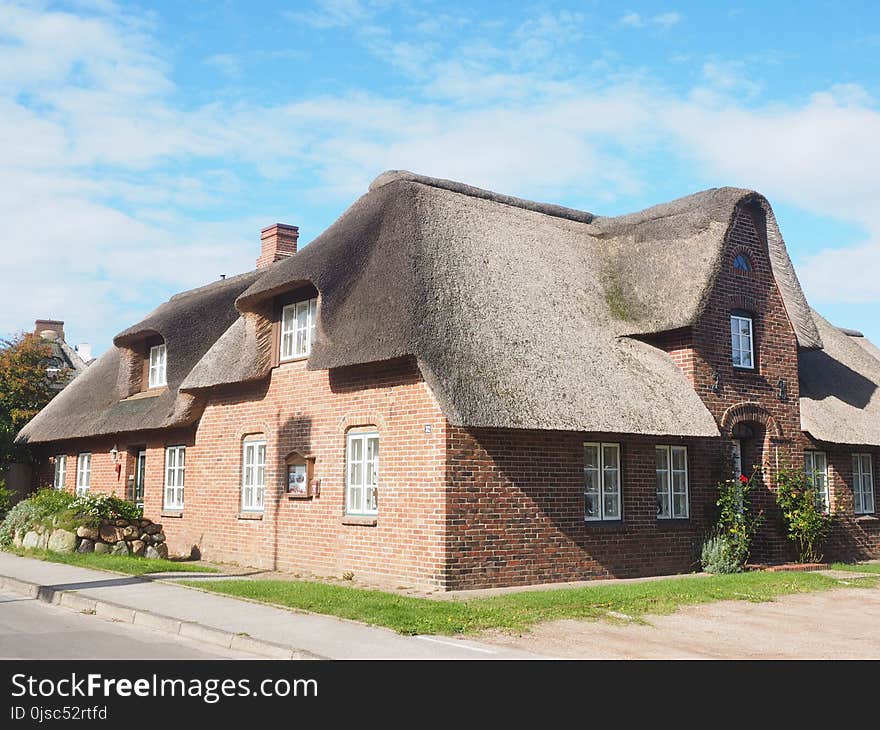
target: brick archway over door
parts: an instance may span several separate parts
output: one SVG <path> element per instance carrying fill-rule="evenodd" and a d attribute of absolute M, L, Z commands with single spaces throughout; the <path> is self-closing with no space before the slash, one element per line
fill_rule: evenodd
<path fill-rule="evenodd" d="M 753 402 L 741 402 L 727 409 L 721 417 L 721 433 L 729 438 L 736 424 L 743 423 L 758 423 L 764 426 L 767 436 L 772 440 L 783 440 L 784 436 L 782 429 L 775 417 L 761 405 Z"/>

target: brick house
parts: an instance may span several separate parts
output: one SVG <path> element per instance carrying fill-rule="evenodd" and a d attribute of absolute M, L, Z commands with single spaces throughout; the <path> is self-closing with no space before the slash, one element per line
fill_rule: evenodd
<path fill-rule="evenodd" d="M 279 225 L 264 229 L 256 270 L 177 295 L 115 338 L 113 346 L 22 431 L 41 463 L 38 484 L 51 483 L 60 455 L 67 457 L 59 488 L 112 492 L 143 501 L 147 516 L 163 523 L 173 551 L 266 568 L 338 575 L 343 571 L 390 584 L 455 589 L 691 570 L 714 515 L 715 483 L 732 472 L 762 465 L 764 478 L 756 500 L 767 512 L 757 557 L 774 561 L 788 556 L 773 503 L 773 472 L 781 464 L 805 465 L 840 519 L 829 553 L 876 557 L 880 542 L 873 483 L 880 443 L 880 352 L 861 335 L 831 326 L 806 303 L 768 201 L 752 190 L 711 189 L 631 215 L 612 218 L 505 196 L 449 181 L 389 171 L 312 243 L 297 253 L 297 228 Z"/>

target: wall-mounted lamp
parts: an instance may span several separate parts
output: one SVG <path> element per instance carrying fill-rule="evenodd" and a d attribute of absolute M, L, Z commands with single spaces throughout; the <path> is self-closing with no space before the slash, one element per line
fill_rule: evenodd
<path fill-rule="evenodd" d="M 121 473 L 122 465 L 119 459 L 119 452 L 115 443 L 110 451 L 110 455 L 113 462 L 114 463 L 117 476 L 117 481 L 121 478 Z"/>
<path fill-rule="evenodd" d="M 786 381 L 780 377 L 777 384 L 777 396 L 780 401 L 785 402 L 788 400 L 787 385 Z"/>
<path fill-rule="evenodd" d="M 720 392 L 721 388 L 720 381 L 720 375 L 716 370 L 713 374 L 713 381 L 710 387 L 711 392 L 717 394 Z"/>

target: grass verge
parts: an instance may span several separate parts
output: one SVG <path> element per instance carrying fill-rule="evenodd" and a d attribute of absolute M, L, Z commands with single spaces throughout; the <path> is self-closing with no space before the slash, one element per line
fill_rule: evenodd
<path fill-rule="evenodd" d="M 814 573 L 751 573 L 716 575 L 705 578 L 673 578 L 655 581 L 590 586 L 582 588 L 516 592 L 492 597 L 461 600 L 435 600 L 309 581 L 255 580 L 238 579 L 196 582 L 181 580 L 183 584 L 205 590 L 295 609 L 336 616 L 390 628 L 402 634 L 460 634 L 492 629 L 521 631 L 538 622 L 559 619 L 596 619 L 606 617 L 612 612 L 639 619 L 646 614 L 668 614 L 683 606 L 722 600 L 770 601 L 781 595 L 831 589 L 843 585 L 841 581 Z M 848 580 L 849 585 L 876 585 L 875 578 Z"/>
<path fill-rule="evenodd" d="M 218 569 L 205 566 L 200 566 L 185 562 L 151 558 L 89 553 L 83 554 L 78 553 L 62 554 L 46 550 L 9 548 L 8 551 L 21 556 L 34 558 L 57 563 L 72 565 L 80 567 L 105 570 L 133 575 L 142 575 L 151 573 L 170 572 L 204 572 L 217 573 Z"/>
<path fill-rule="evenodd" d="M 851 572 L 880 574 L 880 563 L 834 563 L 829 566 L 831 569 Z"/>

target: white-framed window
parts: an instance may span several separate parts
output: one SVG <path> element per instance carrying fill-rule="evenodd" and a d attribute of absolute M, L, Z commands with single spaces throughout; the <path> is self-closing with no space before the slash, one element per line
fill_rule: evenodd
<path fill-rule="evenodd" d="M 853 466 L 853 480 L 854 510 L 856 514 L 869 514 L 875 512 L 872 456 L 868 453 L 852 454 Z"/>
<path fill-rule="evenodd" d="M 78 454 L 77 463 L 77 470 L 75 491 L 77 496 L 85 496 L 90 490 L 91 453 L 84 452 Z"/>
<path fill-rule="evenodd" d="M 805 473 L 808 482 L 815 492 L 815 498 L 817 506 L 824 510 L 830 510 L 830 504 L 827 465 L 827 457 L 825 452 L 817 451 L 804 451 Z"/>
<path fill-rule="evenodd" d="M 55 490 L 63 491 L 65 484 L 66 460 L 66 455 L 62 454 L 55 456 L 54 465 L 54 476 L 53 485 Z"/>
<path fill-rule="evenodd" d="M 615 443 L 589 443 L 584 443 L 584 519 L 588 521 L 621 520 L 621 494 L 620 445 Z"/>
<path fill-rule="evenodd" d="M 165 386 L 167 383 L 166 371 L 167 353 L 166 346 L 164 343 L 150 348 L 149 359 L 149 388 Z"/>
<path fill-rule="evenodd" d="M 658 519 L 685 519 L 689 517 L 687 450 L 686 446 L 674 446 L 665 445 L 656 447 L 656 475 L 658 508 L 657 515 Z"/>
<path fill-rule="evenodd" d="M 379 438 L 378 433 L 372 432 L 365 433 L 350 432 L 347 439 L 347 459 L 345 513 L 352 515 L 376 515 L 378 511 Z"/>
<path fill-rule="evenodd" d="M 182 510 L 184 506 L 185 446 L 172 446 L 165 449 L 165 477 L 164 500 L 163 504 L 165 509 Z"/>
<path fill-rule="evenodd" d="M 280 356 L 281 360 L 287 360 L 307 356 L 310 352 L 312 342 L 314 338 L 316 328 L 317 298 L 312 298 L 285 306 L 282 311 L 281 324 L 281 349 Z"/>
<path fill-rule="evenodd" d="M 732 360 L 734 367 L 750 369 L 754 368 L 753 318 L 741 313 L 735 313 L 730 315 L 730 322 L 732 349 Z"/>
<path fill-rule="evenodd" d="M 242 479 L 242 486 L 241 507 L 242 511 L 264 511 L 265 480 L 266 440 L 247 440 L 243 446 Z"/>

